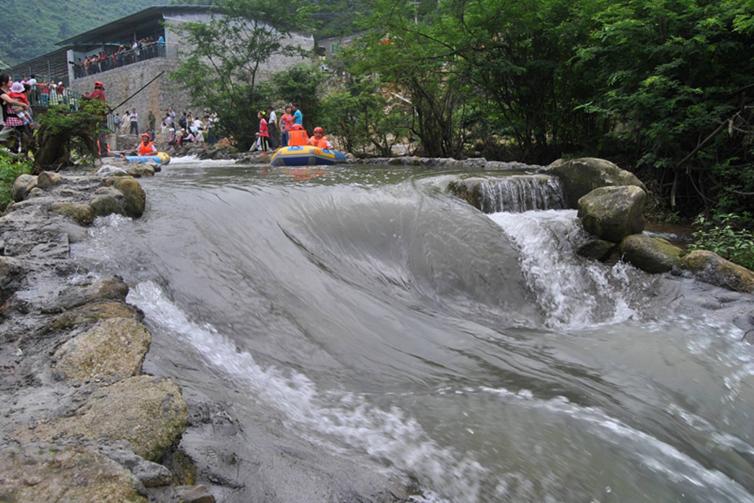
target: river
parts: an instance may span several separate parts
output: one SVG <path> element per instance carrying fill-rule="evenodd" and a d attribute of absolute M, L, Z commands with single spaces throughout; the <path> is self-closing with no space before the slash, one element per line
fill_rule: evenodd
<path fill-rule="evenodd" d="M 397 167 L 340 167 L 326 170 L 241 167 L 221 162 L 178 159 L 155 178 L 142 181 L 149 201 L 146 216 L 137 222 L 115 216 L 97 221 L 89 240 L 75 246 L 73 254 L 93 267 L 120 273 L 133 288 L 128 300 L 142 309 L 155 338 L 144 370 L 177 379 L 193 410 L 214 417 L 209 423 L 194 418 L 182 444 L 221 493 L 220 501 L 391 501 L 386 488 L 410 485 L 416 502 L 563 501 L 569 502 L 754 501 L 754 350 L 734 320 L 754 308 L 753 298 L 672 275 L 650 276 L 622 263 L 609 266 L 576 258 L 573 248 L 586 239 L 573 211 L 560 209 L 535 189 L 535 210 L 526 211 L 527 185 L 510 208 L 490 206 L 495 213 L 484 214 L 441 190 L 455 174 Z M 559 190 L 549 181 L 542 190 Z"/>

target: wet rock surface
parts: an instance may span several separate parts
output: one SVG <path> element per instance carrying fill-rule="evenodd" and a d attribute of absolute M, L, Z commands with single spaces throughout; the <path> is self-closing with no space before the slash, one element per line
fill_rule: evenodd
<path fill-rule="evenodd" d="M 0 418 L 0 501 L 165 501 L 158 493 L 171 484 L 183 484 L 168 467 L 160 463 L 179 441 L 187 423 L 187 408 L 180 389 L 169 379 L 140 375 L 151 340 L 140 311 L 125 302 L 130 287 L 119 277 L 89 273 L 70 257 L 70 243 L 88 239 L 87 227 L 98 217 L 115 213 L 136 217 L 144 212 L 146 194 L 135 179 L 127 176 L 116 179 L 82 173 L 64 174 L 43 171 L 37 178 L 26 174 L 17 179 L 13 188 L 14 201 L 0 218 L 0 400 L 6 404 Z"/>

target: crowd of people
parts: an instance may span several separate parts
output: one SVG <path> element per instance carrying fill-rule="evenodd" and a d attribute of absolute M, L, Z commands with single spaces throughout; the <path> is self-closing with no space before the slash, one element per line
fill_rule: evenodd
<path fill-rule="evenodd" d="M 153 37 L 147 37 L 133 42 L 130 46 L 122 44 L 110 51 L 103 49 L 99 53 L 90 55 L 84 58 L 80 58 L 73 63 L 75 77 L 78 78 L 95 74 L 130 64 L 160 56 L 164 56 L 165 44 L 165 38 L 161 35 L 156 39 Z"/>

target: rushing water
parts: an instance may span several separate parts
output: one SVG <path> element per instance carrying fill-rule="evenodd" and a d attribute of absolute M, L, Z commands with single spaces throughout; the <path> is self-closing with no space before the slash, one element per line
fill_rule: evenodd
<path fill-rule="evenodd" d="M 177 162 L 146 183 L 149 213 L 139 222 L 117 217 L 98 221 L 89 240 L 74 249 L 79 256 L 107 270 L 117 269 L 135 287 L 128 299 L 142 309 L 155 338 L 146 369 L 179 380 L 191 404 L 221 404 L 228 424 L 189 431 L 183 444 L 204 471 L 234 481 L 221 487 L 223 501 L 383 501 L 380 491 L 399 479 L 416 487 L 415 501 L 600 501 L 754 501 L 754 377 L 754 352 L 735 322 L 754 307 L 751 296 L 730 293 L 684 278 L 647 275 L 621 263 L 612 267 L 576 258 L 574 249 L 585 237 L 572 210 L 554 210 L 485 214 L 438 190 L 453 176 L 397 168 L 282 169 L 226 166 L 221 162 Z"/>

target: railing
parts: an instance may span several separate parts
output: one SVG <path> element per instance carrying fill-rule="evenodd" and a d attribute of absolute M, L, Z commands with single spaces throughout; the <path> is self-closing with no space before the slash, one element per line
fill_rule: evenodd
<path fill-rule="evenodd" d="M 103 58 L 79 63 L 73 63 L 75 79 L 98 74 L 107 71 L 150 59 L 166 56 L 166 43 L 155 42 L 150 44 L 140 46 L 139 48 L 116 52 L 107 55 Z"/>
<path fill-rule="evenodd" d="M 29 102 L 33 109 L 46 109 L 53 106 L 62 105 L 70 107 L 71 111 L 77 111 L 79 107 L 79 103 L 81 98 L 80 94 L 67 88 L 60 93 L 47 87 L 39 85 L 29 93 Z"/>

